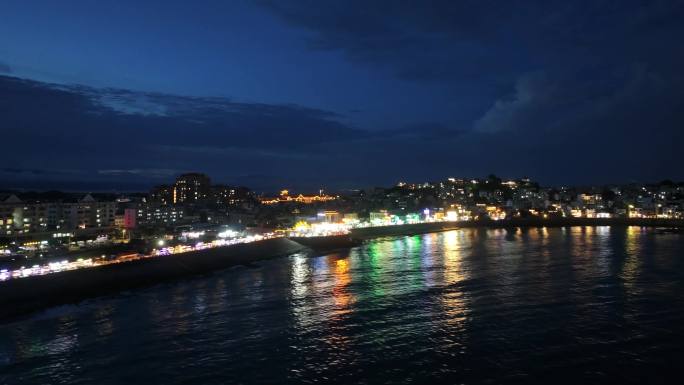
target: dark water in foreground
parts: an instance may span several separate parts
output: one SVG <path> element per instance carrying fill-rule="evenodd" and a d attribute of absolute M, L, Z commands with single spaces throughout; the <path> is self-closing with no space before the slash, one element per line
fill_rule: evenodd
<path fill-rule="evenodd" d="M 259 268 L 238 268 L 209 276 L 155 287 L 50 310 L 13 324 L 0 326 L 0 383 L 127 384 L 287 383 L 306 382 L 422 383 L 427 381 L 453 383 L 540 383 L 675 382 L 684 356 L 684 236 L 637 228 L 578 227 L 565 229 L 494 230 L 466 229 L 436 234 L 377 240 L 343 253 L 309 258 L 299 255 L 261 263 Z"/>

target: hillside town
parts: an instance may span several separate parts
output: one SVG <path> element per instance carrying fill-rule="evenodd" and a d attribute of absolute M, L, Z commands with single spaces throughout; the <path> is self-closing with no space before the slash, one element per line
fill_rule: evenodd
<path fill-rule="evenodd" d="M 209 176 L 199 173 L 189 173 L 178 176 L 171 184 L 154 187 L 149 193 L 115 194 L 105 193 L 19 192 L 0 192 L 0 258 L 18 255 L 39 256 L 64 253 L 81 253 L 133 242 L 141 242 L 206 237 L 230 231 L 237 233 L 253 235 L 292 231 L 330 230 L 332 225 L 361 226 L 397 225 L 425 221 L 504 221 L 519 218 L 555 219 L 560 218 L 639 218 L 684 219 L 684 184 L 665 180 L 658 183 L 579 187 L 544 187 L 528 178 L 504 180 L 494 175 L 477 179 L 450 178 L 436 182 L 414 183 L 399 182 L 394 186 L 330 193 L 323 190 L 307 194 L 284 189 L 274 194 L 257 193 L 246 187 L 213 184 Z"/>

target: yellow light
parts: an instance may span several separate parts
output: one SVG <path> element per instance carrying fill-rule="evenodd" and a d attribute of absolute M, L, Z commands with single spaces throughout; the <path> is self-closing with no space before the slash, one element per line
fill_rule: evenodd
<path fill-rule="evenodd" d="M 294 229 L 295 231 L 302 232 L 307 230 L 310 229 L 311 226 L 305 221 L 300 221 L 295 224 Z"/>

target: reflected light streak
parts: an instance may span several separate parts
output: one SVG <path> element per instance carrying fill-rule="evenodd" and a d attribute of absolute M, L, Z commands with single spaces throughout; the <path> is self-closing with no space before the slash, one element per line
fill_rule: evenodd
<path fill-rule="evenodd" d="M 339 259 L 335 261 L 334 271 L 335 280 L 335 284 L 332 289 L 333 298 L 335 303 L 334 315 L 338 316 L 350 313 L 352 310 L 350 305 L 353 303 L 354 299 L 353 295 L 349 291 L 347 287 L 351 281 L 351 277 L 349 271 L 349 261 L 346 259 Z"/>
<path fill-rule="evenodd" d="M 463 267 L 463 257 L 462 253 L 463 243 L 463 232 L 459 230 L 443 233 L 444 265 L 444 274 L 445 290 L 441 298 L 445 316 L 445 321 L 450 328 L 456 328 L 459 330 L 464 330 L 466 321 L 469 311 L 466 295 L 460 287 L 460 283 L 468 278 L 467 272 Z"/>

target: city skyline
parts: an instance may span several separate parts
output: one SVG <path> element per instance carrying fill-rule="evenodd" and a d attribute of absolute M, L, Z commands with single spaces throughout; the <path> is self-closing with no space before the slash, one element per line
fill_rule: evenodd
<path fill-rule="evenodd" d="M 529 384 L 675 383 L 684 353 L 684 166 L 684 0 L 325 0 L 100 0 L 3 0 L 0 21 L 0 384 L 165 384 Z"/>
<path fill-rule="evenodd" d="M 0 186 L 0 192 L 6 195 L 14 193 L 51 193 L 84 194 L 92 193 L 105 194 L 147 194 L 161 188 L 174 188 L 176 182 L 185 176 L 196 175 L 207 178 L 212 186 L 240 188 L 245 188 L 259 195 L 268 196 L 274 196 L 290 190 L 298 194 L 348 193 L 356 191 L 371 190 L 377 188 L 385 188 L 402 187 L 408 185 L 419 186 L 425 184 L 436 184 L 455 180 L 468 182 L 475 181 L 485 181 L 490 178 L 494 178 L 504 181 L 519 181 L 523 180 L 532 181 L 540 187 L 545 188 L 563 188 L 584 189 L 607 188 L 614 186 L 638 185 L 643 186 L 655 186 L 667 184 L 678 185 L 684 185 L 684 181 L 668 178 L 644 181 L 600 182 L 593 184 L 575 184 L 569 183 L 545 184 L 526 175 L 510 176 L 503 176 L 492 173 L 474 176 L 454 175 L 440 177 L 433 179 L 412 180 L 402 179 L 387 184 L 377 183 L 372 183 L 336 189 L 330 189 L 321 184 L 311 184 L 315 187 L 297 187 L 295 183 L 267 181 L 265 189 L 260 183 L 256 187 L 244 184 L 227 182 L 223 180 L 216 180 L 212 176 L 200 171 L 195 170 L 174 174 L 162 174 L 156 179 L 138 184 L 136 188 L 124 189 L 118 188 L 119 185 L 97 184 L 85 183 L 66 180 L 56 182 L 55 186 L 63 187 L 46 188 L 39 185 L 28 187 L 6 187 Z"/>

